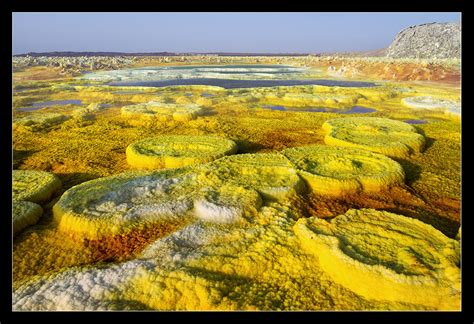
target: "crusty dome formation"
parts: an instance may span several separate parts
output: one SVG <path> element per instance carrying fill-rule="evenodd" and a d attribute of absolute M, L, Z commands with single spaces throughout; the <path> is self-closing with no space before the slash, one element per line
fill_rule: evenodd
<path fill-rule="evenodd" d="M 48 202 L 54 193 L 60 189 L 62 184 L 57 176 L 49 172 L 34 170 L 13 170 L 12 175 L 12 190 L 13 206 L 12 211 L 13 233 L 15 235 L 19 234 L 22 230 L 29 226 L 37 223 L 43 213 L 43 208 L 38 204 Z"/>
<path fill-rule="evenodd" d="M 57 176 L 49 172 L 34 170 L 13 170 L 12 174 L 13 182 L 13 198 L 17 200 L 24 200 L 39 203 L 45 202 L 49 200 L 54 192 L 61 188 L 61 182 Z"/>
<path fill-rule="evenodd" d="M 151 122 L 156 121 L 161 121 L 161 122 L 173 120 L 180 121 L 187 121 L 195 119 L 204 111 L 199 105 L 191 103 L 187 104 L 170 104 L 152 101 L 147 103 L 125 106 L 121 110 L 121 116 L 128 118 L 137 118 L 142 120 Z"/>
<path fill-rule="evenodd" d="M 365 149 L 370 151 L 384 154 L 391 157 L 406 158 L 411 154 L 419 152 L 423 149 L 425 141 L 423 135 L 419 134 L 413 126 L 403 122 L 385 118 L 369 117 L 351 117 L 347 118 L 332 119 L 325 122 L 322 127 L 326 131 L 325 144 L 336 146 L 345 146 Z"/>
<path fill-rule="evenodd" d="M 397 162 L 383 155 L 356 148 L 344 147 L 336 147 L 317 145 L 311 145 L 311 146 L 299 147 L 283 150 L 283 154 L 298 168 L 300 176 L 304 178 L 309 185 L 313 192 L 334 196 L 338 196 L 348 193 L 354 193 L 360 191 L 372 192 L 381 190 L 397 184 L 403 184 L 405 176 L 403 169 Z"/>
<path fill-rule="evenodd" d="M 205 136 L 196 136 L 176 135 L 174 136 L 163 136 L 141 140 L 131 144 L 126 148 L 127 161 L 131 166 L 141 169 L 150 169 L 173 168 L 209 162 L 224 156 L 237 152 L 237 145 L 232 141 L 221 137 Z"/>
<path fill-rule="evenodd" d="M 461 115 L 461 104 L 452 100 L 437 98 L 430 96 L 415 96 L 411 97 L 403 98 L 401 101 L 404 105 L 411 108 L 430 109 L 445 109 L 446 114 L 451 114 L 459 116 Z"/>
<path fill-rule="evenodd" d="M 12 206 L 12 212 L 13 232 L 14 236 L 20 233 L 24 229 L 29 226 L 37 223 L 41 216 L 43 212 L 43 210 L 41 206 L 35 203 L 28 201 L 14 200 Z"/>
<path fill-rule="evenodd" d="M 266 199 L 277 200 L 285 198 L 293 194 L 301 192 L 305 186 L 301 178 L 298 176 L 297 171 L 288 159 L 284 155 L 277 153 L 261 153 L 259 154 L 242 154 L 225 157 L 203 166 L 200 177 L 211 183 L 218 183 L 235 185 L 256 190 Z"/>
<path fill-rule="evenodd" d="M 370 209 L 352 210 L 329 221 L 317 218 L 302 218 L 293 227 L 304 249 L 316 256 L 320 265 L 336 282 L 369 299 L 393 301 L 402 301 L 430 306 L 435 306 L 439 309 L 460 309 L 460 299 L 459 242 L 449 238 L 431 226 L 415 219 L 387 212 Z"/>
<path fill-rule="evenodd" d="M 26 115 L 28 116 L 14 118 L 12 126 L 14 130 L 38 131 L 47 128 L 51 126 L 60 124 L 67 120 L 71 118 L 70 116 L 57 113 L 49 113 L 44 112 L 40 113 L 33 113 Z"/>

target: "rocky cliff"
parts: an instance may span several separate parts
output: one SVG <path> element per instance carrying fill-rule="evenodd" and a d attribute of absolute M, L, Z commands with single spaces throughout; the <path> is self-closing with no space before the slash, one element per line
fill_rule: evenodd
<path fill-rule="evenodd" d="M 428 23 L 409 27 L 399 32 L 392 43 L 387 50 L 387 56 L 395 58 L 425 58 L 429 59 L 438 58 L 460 58 L 461 52 L 461 26 L 457 23 Z"/>

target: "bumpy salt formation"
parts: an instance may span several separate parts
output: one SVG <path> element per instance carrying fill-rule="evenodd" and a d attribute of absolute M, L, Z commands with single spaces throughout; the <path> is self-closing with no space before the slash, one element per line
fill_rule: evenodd
<path fill-rule="evenodd" d="M 201 190 L 194 201 L 194 213 L 202 221 L 211 223 L 226 224 L 243 223 L 250 216 L 255 216 L 255 212 L 262 206 L 262 199 L 257 191 L 239 186 L 227 185 L 218 188 L 214 187 L 206 187 Z"/>
<path fill-rule="evenodd" d="M 206 181 L 216 184 L 220 183 L 240 186 L 258 191 L 264 198 L 272 200 L 278 200 L 287 197 L 292 194 L 301 192 L 305 187 L 304 183 L 290 162 L 281 154 L 265 153 L 267 154 L 243 154 L 225 157 L 205 165 L 200 168 L 202 172 L 200 176 L 202 181 Z"/>
<path fill-rule="evenodd" d="M 343 147 L 335 147 L 316 145 L 299 147 L 287 149 L 282 152 L 299 170 L 301 177 L 306 180 L 312 191 L 321 194 L 338 196 L 347 193 L 353 193 L 359 191 L 368 191 L 366 192 L 378 191 L 393 185 L 403 183 L 405 175 L 403 169 L 398 163 L 383 155 L 359 149 Z"/>
<path fill-rule="evenodd" d="M 52 210 L 59 229 L 94 239 L 122 234 L 151 225 L 158 225 L 162 222 L 172 222 L 185 223 L 199 219 L 208 222 L 229 224 L 243 221 L 255 214 L 262 204 L 261 196 L 267 199 L 281 199 L 304 189 L 304 183 L 288 160 L 280 154 L 246 154 L 235 156 L 225 157 L 210 163 L 198 166 L 193 169 L 187 168 L 172 169 L 150 172 L 131 172 L 85 182 L 66 191 Z"/>
<path fill-rule="evenodd" d="M 303 248 L 317 257 L 320 265 L 335 281 L 365 298 L 377 300 L 414 303 L 442 310 L 458 310 L 460 306 L 459 242 L 451 239 L 429 225 L 414 219 L 386 212 L 369 209 L 349 210 L 345 215 L 338 216 L 329 222 L 318 218 L 299 219 L 294 228 Z"/>
<path fill-rule="evenodd" d="M 73 110 L 72 112 L 72 116 L 79 119 L 88 120 L 92 119 L 95 117 L 94 113 L 98 112 L 103 109 L 107 107 L 107 105 L 106 104 L 96 103 L 92 103 L 85 107 L 81 107 Z"/>
<path fill-rule="evenodd" d="M 177 136 L 163 136 L 155 138 L 149 138 L 130 144 L 126 150 L 127 161 L 131 166 L 142 169 L 150 169 L 175 168 L 189 165 L 209 162 L 227 155 L 237 152 L 237 145 L 233 141 L 220 137 L 175 135 Z"/>
<path fill-rule="evenodd" d="M 51 198 L 52 194 L 61 188 L 61 182 L 56 175 L 44 171 L 30 170 L 13 170 L 12 175 L 13 199 L 30 201 L 37 203 L 42 203 L 47 201 Z"/>
<path fill-rule="evenodd" d="M 407 158 L 411 153 L 420 152 L 423 148 L 425 140 L 423 136 L 417 133 L 414 127 L 406 123 L 385 118 L 367 117 L 350 117 L 348 118 L 331 119 L 325 122 L 322 127 L 328 133 L 325 137 L 325 143 L 329 145 L 340 146 L 344 146 L 360 148 L 394 157 Z"/>
<path fill-rule="evenodd" d="M 97 238 L 125 233 L 152 224 L 158 224 L 162 222 L 185 222 L 187 218 L 187 212 L 193 208 L 191 193 L 195 190 L 193 175 L 181 169 L 154 172 L 130 172 L 89 181 L 73 187 L 65 192 L 53 208 L 53 214 L 60 230 L 70 231 L 91 238 Z"/>
<path fill-rule="evenodd" d="M 167 121 L 171 120 L 182 121 L 187 121 L 195 119 L 204 111 L 199 105 L 193 104 L 169 104 L 158 102 L 148 102 L 148 103 L 126 106 L 121 108 L 121 115 L 128 118 L 137 118 L 152 122 L 155 121 Z"/>
<path fill-rule="evenodd" d="M 201 181 L 195 172 L 188 168 L 181 168 L 149 172 L 129 172 L 86 182 L 67 190 L 53 208 L 53 215 L 60 230 L 74 233 L 83 237 L 94 239 L 125 234 L 151 225 L 156 226 L 167 223 L 185 224 L 195 221 L 199 218 L 205 221 L 217 223 L 232 223 L 245 221 L 247 213 L 250 217 L 261 206 L 261 199 L 258 193 L 252 190 L 230 184 L 221 186 L 215 183 Z"/>
<path fill-rule="evenodd" d="M 70 118 L 70 116 L 60 114 L 56 113 L 33 113 L 26 116 L 17 118 L 14 119 L 12 126 L 14 130 L 22 130 L 35 131 L 39 130 L 55 125 L 59 124 Z"/>
<path fill-rule="evenodd" d="M 12 211 L 13 233 L 15 236 L 28 226 L 36 224 L 43 213 L 42 207 L 36 203 L 46 203 L 56 191 L 60 189 L 62 184 L 58 177 L 53 174 L 44 171 L 28 170 L 13 170 L 12 175 L 12 187 L 13 207 Z"/>
<path fill-rule="evenodd" d="M 14 200 L 12 204 L 12 214 L 13 230 L 13 234 L 16 235 L 28 226 L 36 224 L 40 218 L 43 212 L 43 210 L 41 206 L 33 202 L 27 201 Z"/>
<path fill-rule="evenodd" d="M 460 104 L 454 101 L 445 99 L 437 98 L 429 96 L 416 96 L 414 97 L 409 97 L 402 99 L 402 103 L 406 106 L 412 108 L 435 109 L 441 108 L 446 109 L 446 113 L 451 113 L 455 115 L 461 115 L 461 109 Z"/>

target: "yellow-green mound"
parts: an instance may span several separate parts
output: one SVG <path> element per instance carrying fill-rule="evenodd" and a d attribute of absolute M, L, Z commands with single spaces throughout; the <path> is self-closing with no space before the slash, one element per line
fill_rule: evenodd
<path fill-rule="evenodd" d="M 181 169 L 152 172 L 130 172 L 89 181 L 73 187 L 65 192 L 53 208 L 53 216 L 60 230 L 69 231 L 94 239 L 106 236 L 111 236 L 129 232 L 135 229 L 139 229 L 151 224 L 159 224 L 163 222 L 186 222 L 193 206 L 191 197 L 191 193 L 195 190 L 193 175 Z"/>
<path fill-rule="evenodd" d="M 186 224 L 200 219 L 207 222 L 222 223 L 226 224 L 240 222 L 253 215 L 261 207 L 261 199 L 259 194 L 250 188 L 244 188 L 239 185 L 204 182 L 191 169 L 183 168 L 148 172 L 129 172 L 114 176 L 102 178 L 86 182 L 67 190 L 53 208 L 53 215 L 60 231 L 68 231 L 87 238 L 97 239 L 130 233 L 135 230 L 139 230 L 151 225 L 156 226 L 174 224 Z"/>
<path fill-rule="evenodd" d="M 367 299 L 413 303 L 444 310 L 459 310 L 460 298 L 459 242 L 449 238 L 431 226 L 417 220 L 387 212 L 368 209 L 350 211 L 329 221 L 316 218 L 307 218 L 298 220 L 294 227 L 294 231 L 300 240 L 302 247 L 317 257 L 321 268 L 331 276 L 333 280 Z"/>
<path fill-rule="evenodd" d="M 33 202 L 27 201 L 14 200 L 12 206 L 12 214 L 13 230 L 13 234 L 16 235 L 28 226 L 36 224 L 41 216 L 43 212 L 43 210 L 41 206 Z"/>
<path fill-rule="evenodd" d="M 155 138 L 149 138 L 130 144 L 126 150 L 127 161 L 131 166 L 142 169 L 150 169 L 175 168 L 189 165 L 209 162 L 227 155 L 237 152 L 237 145 L 232 141 L 221 137 L 203 136 L 184 136 L 177 135 L 175 136 L 163 136 Z"/>
<path fill-rule="evenodd" d="M 461 103 L 451 100 L 438 98 L 430 96 L 417 96 L 415 97 L 408 97 L 401 100 L 404 105 L 411 108 L 434 109 L 445 109 L 445 114 L 451 114 L 455 116 L 461 116 Z"/>
<path fill-rule="evenodd" d="M 22 130 L 35 131 L 39 130 L 55 125 L 59 124 L 70 118 L 70 116 L 65 115 L 57 113 L 32 113 L 26 116 L 15 118 L 12 125 L 14 130 Z"/>
<path fill-rule="evenodd" d="M 340 146 L 344 146 L 360 148 L 394 157 L 406 158 L 413 153 L 419 152 L 423 149 L 425 141 L 424 136 L 416 132 L 414 127 L 406 123 L 385 118 L 369 117 L 350 117 L 346 118 L 332 119 L 325 122 L 322 127 L 328 133 L 325 137 L 325 143 L 329 145 Z"/>
<path fill-rule="evenodd" d="M 12 181 L 13 199 L 30 201 L 37 203 L 42 203 L 47 201 L 51 198 L 52 194 L 61 188 L 61 182 L 57 176 L 49 172 L 33 170 L 13 170 L 12 175 Z"/>
<path fill-rule="evenodd" d="M 262 206 L 262 199 L 257 191 L 239 186 L 226 185 L 217 188 L 211 186 L 201 189 L 198 195 L 194 201 L 194 213 L 199 219 L 205 222 L 225 224 L 243 223 L 249 216 L 253 216 L 258 209 Z"/>
<path fill-rule="evenodd" d="M 360 149 L 345 147 L 335 147 L 316 145 L 298 147 L 284 150 L 282 153 L 299 169 L 299 173 L 306 181 L 312 190 L 317 193 L 337 196 L 346 193 L 351 193 L 359 191 L 365 191 L 369 192 L 376 191 L 398 184 L 403 183 L 405 175 L 403 169 L 398 163 L 383 155 L 370 152 Z"/>
<path fill-rule="evenodd" d="M 202 166 L 201 180 L 216 184 L 219 183 L 230 184 L 256 190 L 266 199 L 277 200 L 284 198 L 296 193 L 300 193 L 304 188 L 304 183 L 297 173 L 297 170 L 292 166 L 291 162 L 282 155 L 277 153 L 263 153 L 261 154 L 242 154 L 225 157 L 210 163 Z"/>
<path fill-rule="evenodd" d="M 121 116 L 129 118 L 138 118 L 148 122 L 159 121 L 167 121 L 171 120 L 182 121 L 187 121 L 195 119 L 204 111 L 199 105 L 191 103 L 187 104 L 170 104 L 158 102 L 148 102 L 148 103 L 126 106 L 121 109 Z"/>

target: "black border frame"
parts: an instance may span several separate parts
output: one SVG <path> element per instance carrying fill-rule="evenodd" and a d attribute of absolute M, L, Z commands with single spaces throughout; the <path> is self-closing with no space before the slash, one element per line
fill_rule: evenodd
<path fill-rule="evenodd" d="M 79 2 L 54 1 L 42 2 L 4 0 L 1 6 L 0 26 L 1 33 L 4 37 L 0 51 L 4 57 L 1 64 L 3 81 L 7 80 L 0 89 L 2 103 L 0 111 L 1 132 L 0 141 L 2 152 L 2 181 L 1 192 L 7 206 L 11 207 L 11 178 L 12 152 L 11 114 L 8 107 L 11 103 L 11 93 L 7 85 L 11 85 L 11 80 L 5 79 L 11 72 L 11 47 L 12 17 L 12 12 L 173 12 L 299 12 L 303 11 L 334 12 L 462 12 L 463 41 L 468 19 L 463 8 L 467 1 L 459 0 L 441 1 L 437 2 L 428 0 L 399 0 L 395 2 L 367 0 L 363 2 L 343 0 L 336 1 L 314 2 L 312 8 L 308 3 L 296 2 L 292 3 L 274 2 L 256 7 L 255 3 L 244 1 L 233 2 L 240 7 L 231 8 L 229 3 L 185 3 L 155 1 L 137 3 L 100 0 L 83 0 Z M 293 317 L 304 320 L 318 320 L 331 323 L 335 321 L 374 323 L 393 321 L 399 323 L 403 321 L 414 322 L 439 320 L 445 323 L 474 323 L 474 318 L 470 301 L 472 278 L 468 275 L 474 273 L 467 262 L 470 258 L 471 239 L 467 231 L 472 231 L 471 216 L 466 210 L 466 205 L 462 202 L 463 228 L 462 245 L 463 249 L 462 278 L 462 312 L 417 312 L 393 311 L 381 312 L 377 311 L 297 312 L 125 312 L 12 312 L 11 303 L 11 245 L 11 221 L 8 215 L 3 215 L 0 235 L 1 243 L 0 290 L 0 324 L 31 320 L 35 321 L 62 322 L 68 319 L 75 319 L 82 321 L 92 318 L 103 321 L 108 319 L 134 321 L 136 317 L 143 321 L 172 319 L 174 317 L 192 320 L 241 320 L 243 316 L 250 315 L 256 320 L 279 321 L 289 320 Z M 462 127 L 468 119 L 470 106 L 463 110 Z M 462 164 L 466 163 L 465 157 L 470 153 L 463 149 L 466 141 L 462 141 Z M 462 195 L 468 197 L 468 188 L 462 182 Z M 462 168 L 462 178 L 466 179 L 469 167 L 468 163 L 468 168 Z M 462 88 L 470 89 L 465 84 L 466 78 L 462 78 Z M 463 127 L 462 138 L 467 135 Z M 463 62 L 462 70 L 468 62 Z"/>

